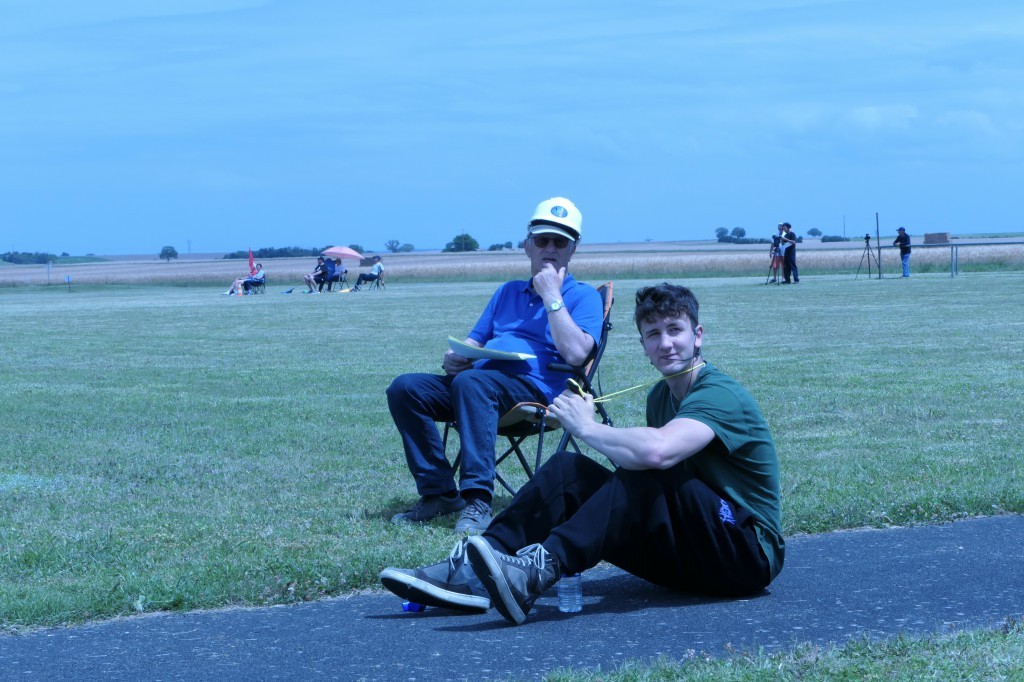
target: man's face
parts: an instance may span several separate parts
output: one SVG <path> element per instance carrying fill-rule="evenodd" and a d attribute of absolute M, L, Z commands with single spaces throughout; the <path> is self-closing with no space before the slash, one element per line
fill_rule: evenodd
<path fill-rule="evenodd" d="M 554 234 L 541 234 L 528 237 L 524 245 L 524 249 L 531 261 L 531 267 L 532 275 L 536 275 L 549 263 L 557 270 L 563 267 L 567 268 L 576 247 L 575 242 Z"/>
<path fill-rule="evenodd" d="M 702 327 L 698 324 L 695 330 L 688 317 L 666 318 L 651 322 L 640 322 L 641 342 L 645 353 L 656 369 L 664 375 L 672 374 L 686 369 L 702 344 Z"/>

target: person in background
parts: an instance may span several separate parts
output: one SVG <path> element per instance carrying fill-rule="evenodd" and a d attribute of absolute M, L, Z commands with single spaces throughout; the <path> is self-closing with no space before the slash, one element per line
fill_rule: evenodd
<path fill-rule="evenodd" d="M 799 276 L 796 259 L 796 251 L 797 237 L 793 231 L 791 226 L 788 222 L 782 223 L 783 233 L 782 240 L 785 245 L 783 256 L 783 284 L 790 284 L 792 275 L 792 283 L 799 283 Z"/>
<path fill-rule="evenodd" d="M 341 258 L 334 258 L 334 273 L 328 281 L 327 283 L 329 292 L 332 291 L 333 283 L 338 283 L 340 292 L 341 288 L 341 283 L 347 281 L 347 268 L 344 269 Z"/>
<path fill-rule="evenodd" d="M 314 271 L 304 276 L 304 281 L 307 287 L 306 293 L 319 293 L 319 286 L 326 280 L 327 274 L 327 268 L 324 256 L 319 256 L 317 260 L 317 264 Z"/>
<path fill-rule="evenodd" d="M 240 291 L 247 295 L 254 284 L 265 282 L 265 274 L 261 264 L 256 264 L 253 273 L 245 277 L 236 278 L 229 289 L 224 295 L 237 295 Z"/>
<path fill-rule="evenodd" d="M 906 232 L 905 228 L 901 226 L 897 228 L 898 234 L 892 245 L 899 247 L 902 266 L 902 278 L 910 278 L 909 264 L 911 255 L 911 243 L 909 235 Z"/>
<path fill-rule="evenodd" d="M 373 257 L 373 265 L 369 273 L 361 273 L 351 291 L 360 291 L 361 287 L 360 284 L 376 281 L 382 276 L 383 268 L 381 261 L 381 257 L 378 254 Z"/>

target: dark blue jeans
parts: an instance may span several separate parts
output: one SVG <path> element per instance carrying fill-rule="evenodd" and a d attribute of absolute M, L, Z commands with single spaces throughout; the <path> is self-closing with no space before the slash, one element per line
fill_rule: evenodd
<path fill-rule="evenodd" d="M 398 376 L 386 390 L 390 412 L 402 439 L 408 467 L 414 478 L 419 496 L 442 494 L 456 489 L 453 469 L 444 452 L 437 422 L 455 421 L 458 426 L 462 456 L 459 489 L 493 492 L 495 469 L 495 449 L 498 418 L 519 402 L 548 402 L 543 393 L 526 377 L 492 370 L 469 369 L 454 376 L 430 374 L 407 374 Z"/>

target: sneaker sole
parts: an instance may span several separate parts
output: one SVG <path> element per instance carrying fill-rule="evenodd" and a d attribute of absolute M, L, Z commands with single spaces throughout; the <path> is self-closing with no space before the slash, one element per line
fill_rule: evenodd
<path fill-rule="evenodd" d="M 452 592 L 441 588 L 406 573 L 386 567 L 379 576 L 382 583 L 389 591 L 406 600 L 426 606 L 456 610 L 477 614 L 481 614 L 490 609 L 491 603 L 488 598 Z"/>
<path fill-rule="evenodd" d="M 464 524 L 461 521 L 456 524 L 454 529 L 456 533 L 481 534 L 486 530 L 489 525 L 491 519 L 488 517 L 485 523 L 481 524 L 468 522 Z"/>
<path fill-rule="evenodd" d="M 501 570 L 500 563 L 492 556 L 492 549 L 485 539 L 479 536 L 469 537 L 467 548 L 467 556 L 477 576 L 487 589 L 491 597 L 493 606 L 507 619 L 518 625 L 523 624 L 526 619 L 526 615 L 518 604 Z"/>

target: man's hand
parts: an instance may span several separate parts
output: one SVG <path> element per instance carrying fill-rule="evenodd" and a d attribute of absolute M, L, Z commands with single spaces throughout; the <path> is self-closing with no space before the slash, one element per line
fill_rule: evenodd
<path fill-rule="evenodd" d="M 595 411 L 593 395 L 587 394 L 583 397 L 569 389 L 555 397 L 552 403 L 548 408 L 551 414 L 557 418 L 568 432 L 576 436 L 589 424 L 594 422 L 593 416 Z"/>
<path fill-rule="evenodd" d="M 533 286 L 538 295 L 544 300 L 545 305 L 550 305 L 550 303 L 557 300 L 561 300 L 561 291 L 566 274 L 566 269 L 563 267 L 556 270 L 550 263 L 545 263 L 540 272 L 533 276 Z"/>
<path fill-rule="evenodd" d="M 465 370 L 472 368 L 473 364 L 472 360 L 458 354 L 451 350 L 447 350 L 443 358 L 442 369 L 448 375 L 454 375 Z"/>

